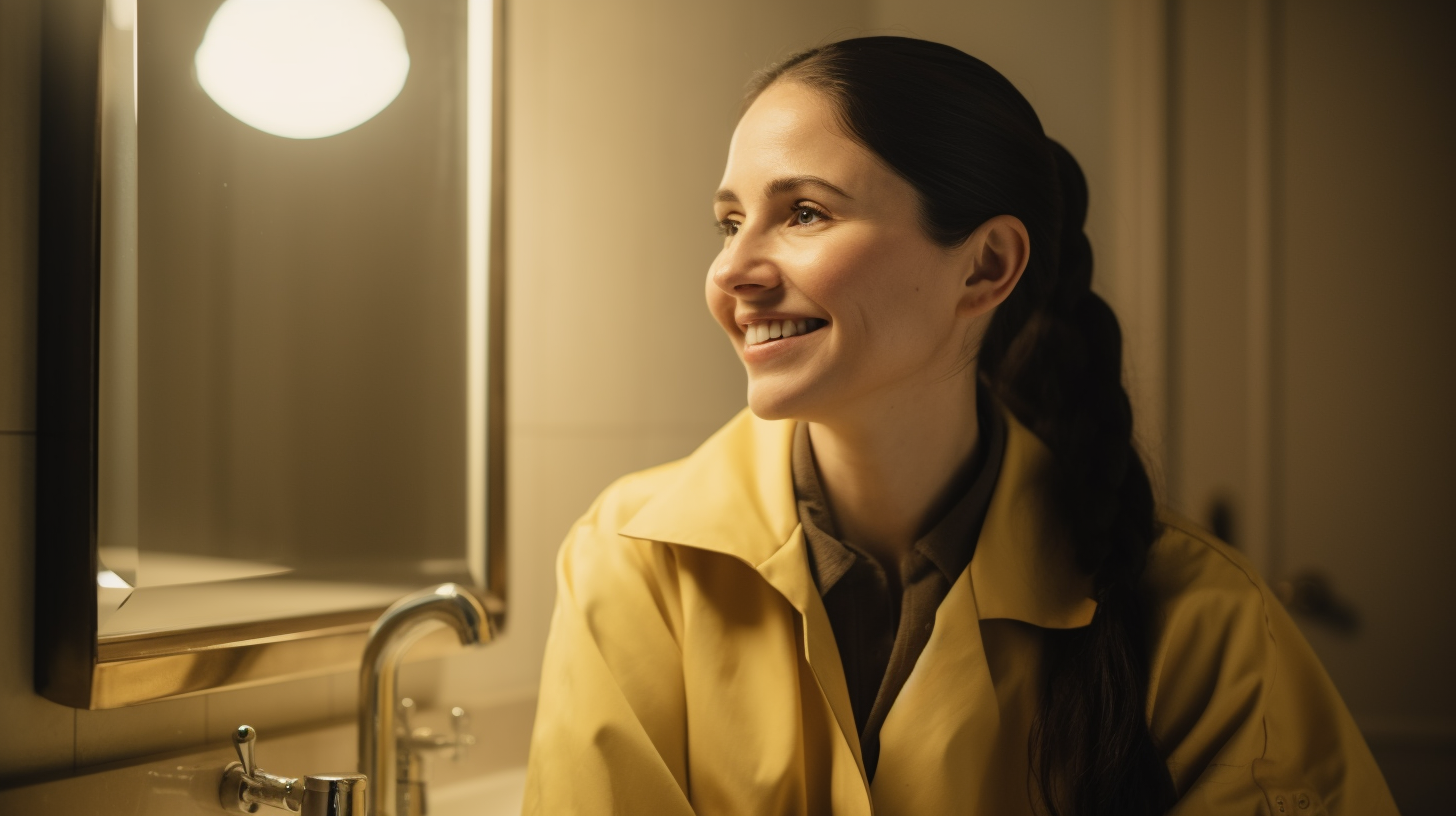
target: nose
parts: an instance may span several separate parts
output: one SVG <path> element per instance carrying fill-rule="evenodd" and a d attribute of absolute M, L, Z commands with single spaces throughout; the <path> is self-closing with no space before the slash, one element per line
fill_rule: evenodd
<path fill-rule="evenodd" d="M 710 277 L 714 285 L 729 295 L 738 298 L 753 298 L 774 291 L 781 285 L 781 273 L 778 265 L 770 255 L 766 241 L 744 231 L 729 242 L 715 260 L 710 270 Z"/>

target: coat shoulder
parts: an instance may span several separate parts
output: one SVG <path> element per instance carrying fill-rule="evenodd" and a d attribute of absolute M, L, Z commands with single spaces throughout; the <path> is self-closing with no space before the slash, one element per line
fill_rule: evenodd
<path fill-rule="evenodd" d="M 1187 519 L 1172 513 L 1163 513 L 1163 532 L 1150 551 L 1145 580 L 1153 598 L 1154 645 L 1149 692 L 1151 731 L 1166 752 L 1177 790 L 1187 798 L 1189 813 L 1241 791 L 1253 796 L 1227 812 L 1279 812 L 1279 802 L 1307 798 L 1314 814 L 1393 814 L 1395 810 L 1381 775 L 1341 697 L 1293 620 L 1242 554 Z"/>
<path fill-rule="evenodd" d="M 588 606 L 616 604 L 629 587 L 646 588 L 654 595 L 661 595 L 661 586 L 674 584 L 677 560 L 671 548 L 658 542 L 621 535 L 621 530 L 666 486 L 675 482 L 682 468 L 682 459 L 620 477 L 602 491 L 568 533 L 558 555 L 558 589 L 572 591 Z"/>
<path fill-rule="evenodd" d="M 1159 516 L 1163 531 L 1150 550 L 1145 576 L 1157 609 L 1166 614 L 1172 607 L 1189 604 L 1209 606 L 1229 612 L 1236 610 L 1255 612 L 1260 621 L 1267 616 L 1267 606 L 1273 599 L 1266 584 L 1243 554 L 1180 514 L 1164 510 Z"/>
<path fill-rule="evenodd" d="M 1152 604 L 1153 645 L 1149 691 L 1152 734 L 1168 753 L 1168 765 L 1181 795 L 1208 773 L 1246 773 L 1265 752 L 1264 717 L 1277 657 L 1270 621 L 1270 604 L 1275 603 L 1253 567 L 1235 550 L 1177 513 L 1161 513 L 1162 532 L 1150 551 L 1144 579 Z"/>
<path fill-rule="evenodd" d="M 615 480 L 603 490 L 578 522 L 578 526 L 588 523 L 600 534 L 614 537 L 646 504 L 666 487 L 676 481 L 685 465 L 686 459 L 680 459 L 625 475 Z"/>

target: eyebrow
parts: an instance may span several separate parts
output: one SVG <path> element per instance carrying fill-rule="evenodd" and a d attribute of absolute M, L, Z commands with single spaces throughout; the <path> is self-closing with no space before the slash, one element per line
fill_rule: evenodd
<path fill-rule="evenodd" d="M 844 198 L 854 199 L 841 189 L 824 179 L 816 176 L 803 175 L 774 179 L 765 186 L 764 194 L 765 198 L 772 198 L 787 192 L 804 187 L 817 187 L 828 191 Z M 715 195 L 714 202 L 727 202 L 736 203 L 740 201 L 738 195 L 729 189 L 721 189 Z"/>

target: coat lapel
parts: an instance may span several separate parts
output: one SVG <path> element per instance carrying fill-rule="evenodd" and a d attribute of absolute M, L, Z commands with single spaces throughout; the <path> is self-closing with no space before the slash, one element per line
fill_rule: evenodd
<path fill-rule="evenodd" d="M 681 463 L 677 479 L 656 494 L 619 532 L 628 537 L 665 542 L 728 554 L 744 561 L 756 569 L 786 545 L 798 523 L 789 462 L 794 422 L 760 420 L 745 409 Z"/>
<path fill-rule="evenodd" d="M 938 609 L 933 633 L 881 729 L 882 750 L 872 795 L 883 813 L 938 812 L 951 792 L 977 783 L 994 766 L 1002 717 L 979 626 L 968 622 L 1010 618 L 1044 628 L 1075 628 L 1089 624 L 1096 609 L 1089 578 L 1077 572 L 1066 539 L 1055 525 L 1045 497 L 1051 453 L 1007 411 L 1008 437 L 1002 469 L 973 558 Z M 794 422 L 760 420 L 745 409 L 678 466 L 677 478 L 661 490 L 620 530 L 620 535 L 722 553 L 748 564 L 799 612 L 802 627 L 803 655 L 864 778 L 859 742 L 842 665 L 828 617 L 810 571 L 793 491 L 790 463 Z M 927 785 L 927 778 L 945 782 Z"/>
<path fill-rule="evenodd" d="M 881 752 L 872 791 L 877 814 L 921 814 L 959 811 L 973 803 L 983 780 L 977 771 L 991 766 L 1001 720 L 998 700 L 986 659 L 977 619 L 976 601 L 968 573 L 962 573 L 936 612 L 935 624 L 931 637 L 888 714 L 880 732 Z"/>
<path fill-rule="evenodd" d="M 760 420 L 745 409 L 683 462 L 680 478 L 657 494 L 620 530 L 621 535 L 723 553 L 748 563 L 800 613 L 804 656 L 833 714 L 845 743 L 864 777 L 859 741 L 842 664 L 827 613 L 809 569 L 803 533 L 798 520 L 791 473 L 793 422 Z"/>
<path fill-rule="evenodd" d="M 829 703 L 845 743 L 849 746 L 863 778 L 865 774 L 859 739 L 842 662 L 825 606 L 809 571 L 802 527 L 796 527 L 790 541 L 760 567 L 759 572 L 794 605 L 800 613 L 807 661 L 822 693 Z"/>

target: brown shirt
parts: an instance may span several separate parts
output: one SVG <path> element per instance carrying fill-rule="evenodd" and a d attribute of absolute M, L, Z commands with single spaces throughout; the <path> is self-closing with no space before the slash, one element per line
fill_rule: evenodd
<path fill-rule="evenodd" d="M 828 614 L 845 673 L 867 776 L 873 780 L 879 752 L 879 729 L 930 637 L 937 608 L 971 559 L 999 472 L 1006 441 L 1006 424 L 998 408 L 982 394 L 978 400 L 980 439 L 974 453 L 948 486 L 937 511 L 930 514 L 929 526 L 900 563 L 896 575 L 890 575 L 878 561 L 851 542 L 841 540 L 817 474 L 807 424 L 796 427 L 792 456 L 793 483 L 812 572 Z"/>

